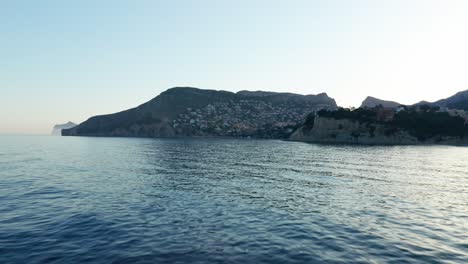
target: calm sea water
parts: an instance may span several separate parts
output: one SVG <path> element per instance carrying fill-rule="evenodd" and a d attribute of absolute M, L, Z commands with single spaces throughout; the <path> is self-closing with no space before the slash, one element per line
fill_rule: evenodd
<path fill-rule="evenodd" d="M 92 138 L 36 136 L 0 136 L 0 263 L 294 263 L 468 263 L 468 148 L 443 146 L 403 147 L 330 146 L 268 140 L 215 140 Z"/>

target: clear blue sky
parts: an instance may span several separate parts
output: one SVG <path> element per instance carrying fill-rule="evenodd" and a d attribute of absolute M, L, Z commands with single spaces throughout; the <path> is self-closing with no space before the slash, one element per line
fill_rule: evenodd
<path fill-rule="evenodd" d="M 435 100 L 468 88 L 468 0 L 406 0 L 332 1 L 294 0 L 172 1 L 94 1 L 26 1 L 16 0 L 0 2 L 0 85 L 1 89 L 0 133 L 49 133 L 54 124 L 69 121 L 82 122 L 92 115 L 110 113 L 137 106 L 172 86 L 188 86 L 235 91 L 246 89 L 253 90 L 287 91 L 308 94 L 326 92 L 344 106 L 359 105 L 367 94 L 408 104 L 421 100 Z"/>

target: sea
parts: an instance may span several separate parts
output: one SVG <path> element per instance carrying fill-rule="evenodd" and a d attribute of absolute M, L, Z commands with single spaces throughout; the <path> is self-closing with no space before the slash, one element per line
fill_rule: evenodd
<path fill-rule="evenodd" d="M 5 136 L 0 136 L 0 263 L 282 263 L 468 263 L 468 147 L 442 146 L 383 146 L 323 145 L 275 140 L 221 139 L 153 139 L 32 136 Z"/>

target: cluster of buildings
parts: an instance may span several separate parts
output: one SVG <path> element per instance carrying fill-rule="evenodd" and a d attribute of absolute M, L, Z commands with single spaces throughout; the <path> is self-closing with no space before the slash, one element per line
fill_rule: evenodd
<path fill-rule="evenodd" d="M 240 137 L 264 137 L 262 138 L 277 137 L 292 132 L 293 128 L 303 121 L 306 115 L 321 108 L 321 105 L 287 103 L 277 104 L 260 100 L 235 100 L 215 102 L 199 109 L 187 108 L 185 113 L 180 114 L 173 121 L 172 126 L 177 134 L 188 135 L 213 136 Z"/>

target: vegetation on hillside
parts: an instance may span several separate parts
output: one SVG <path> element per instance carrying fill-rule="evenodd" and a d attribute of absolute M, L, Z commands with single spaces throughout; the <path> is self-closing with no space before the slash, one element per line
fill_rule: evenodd
<path fill-rule="evenodd" d="M 353 110 L 345 108 L 340 108 L 336 110 L 334 110 L 336 111 L 323 109 L 317 112 L 317 114 L 321 117 L 325 117 L 337 119 L 347 119 L 356 120 L 362 122 L 374 122 L 378 120 L 376 120 L 377 114 L 376 116 L 376 111 L 369 108 L 360 108 Z"/>
<path fill-rule="evenodd" d="M 416 111 L 412 109 L 406 111 L 402 111 L 396 114 L 394 119 L 388 124 L 392 127 L 406 130 L 421 141 L 434 137 L 439 136 L 463 137 L 468 134 L 464 119 L 458 116 L 451 116 L 446 112 L 438 112 L 432 108 L 430 108 L 426 111 Z"/>
<path fill-rule="evenodd" d="M 415 107 L 408 107 L 401 111 L 395 113 L 392 119 L 387 121 L 378 120 L 377 116 L 382 107 L 370 108 L 360 108 L 353 110 L 341 108 L 335 111 L 321 110 L 317 112 L 317 116 L 338 119 L 348 119 L 368 124 L 377 123 L 384 125 L 387 136 L 393 134 L 399 130 L 404 130 L 417 138 L 421 141 L 431 138 L 438 137 L 468 137 L 468 127 L 462 117 L 456 116 L 451 116 L 448 112 L 438 111 L 440 107 L 435 107 L 426 105 Z M 305 122 L 304 127 L 313 128 L 313 118 L 308 117 Z"/>

